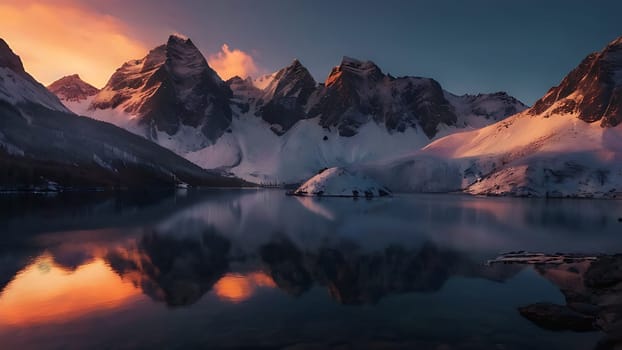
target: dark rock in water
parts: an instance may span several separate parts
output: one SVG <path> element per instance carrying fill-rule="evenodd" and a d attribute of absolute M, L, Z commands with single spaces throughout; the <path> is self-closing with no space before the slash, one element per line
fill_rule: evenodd
<path fill-rule="evenodd" d="M 542 328 L 555 331 L 569 330 L 579 332 L 592 331 L 597 329 L 594 325 L 595 320 L 593 316 L 589 316 L 575 311 L 566 306 L 559 305 L 548 303 L 537 303 L 528 306 L 519 308 L 520 314 Z"/>
<path fill-rule="evenodd" d="M 613 287 L 621 283 L 622 283 L 622 255 L 617 255 L 613 256 L 606 256 L 602 257 L 593 263 L 585 274 L 584 278 L 584 282 L 587 287 L 596 288 L 604 288 Z"/>
<path fill-rule="evenodd" d="M 622 254 L 613 255 L 587 256 L 581 260 L 579 255 L 566 255 L 558 253 L 549 256 L 545 255 L 539 256 L 537 260 L 527 259 L 522 260 L 524 264 L 532 264 L 537 272 L 558 286 L 565 297 L 567 305 L 557 305 L 549 303 L 536 303 L 519 309 L 521 315 L 544 329 L 560 331 L 561 330 L 582 331 L 600 330 L 604 332 L 606 336 L 597 344 L 596 349 L 619 349 L 622 344 Z M 570 263 L 564 263 L 564 257 L 569 258 Z M 544 263 L 541 261 L 554 261 Z"/>

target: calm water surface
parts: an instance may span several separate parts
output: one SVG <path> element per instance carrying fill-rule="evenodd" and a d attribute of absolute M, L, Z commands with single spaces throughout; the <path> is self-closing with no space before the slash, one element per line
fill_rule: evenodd
<path fill-rule="evenodd" d="M 551 252 L 622 253 L 621 229 L 622 201 L 548 200 L 481 198 L 453 195 L 405 195 L 383 200 L 317 199 L 287 197 L 279 190 L 218 190 L 210 191 L 111 195 L 0 196 L 0 349 L 267 348 L 330 348 L 507 349 L 592 349 L 603 334 L 544 331 L 520 316 L 516 308 L 539 301 L 562 303 L 564 299 L 556 282 L 531 267 L 512 265 L 485 266 L 485 261 L 507 251 L 520 250 Z"/>

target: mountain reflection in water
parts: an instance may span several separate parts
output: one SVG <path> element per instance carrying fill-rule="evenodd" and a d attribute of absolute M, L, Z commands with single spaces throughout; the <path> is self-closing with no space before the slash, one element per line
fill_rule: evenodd
<path fill-rule="evenodd" d="M 581 349 L 598 343 L 598 333 L 552 333 L 533 326 L 516 312 L 516 308 L 541 299 L 561 303 L 562 295 L 544 278 L 521 265 L 496 264 L 489 267 L 482 263 L 500 252 L 519 249 L 539 251 L 589 251 L 614 253 L 622 250 L 615 213 L 622 208 L 622 203 L 598 201 L 555 201 L 477 198 L 461 196 L 403 196 L 385 200 L 301 199 L 285 197 L 281 191 L 228 190 L 110 196 L 9 197 L 0 200 L 0 230 L 0 341 L 12 348 L 146 348 L 157 346 L 184 348 L 210 344 L 213 348 L 311 346 L 404 347 L 487 348 L 501 344 L 507 349 L 563 347 Z M 338 305 L 362 305 L 356 308 L 343 308 Z"/>

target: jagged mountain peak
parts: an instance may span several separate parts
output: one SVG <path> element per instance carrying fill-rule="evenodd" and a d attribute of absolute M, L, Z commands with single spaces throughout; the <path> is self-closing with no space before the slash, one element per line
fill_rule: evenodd
<path fill-rule="evenodd" d="M 572 114 L 584 121 L 590 123 L 600 121 L 602 127 L 616 126 L 622 122 L 622 36 L 610 43 L 601 51 L 590 54 L 574 69 L 565 77 L 559 85 L 550 89 L 545 96 L 538 100 L 529 111 L 529 115 L 541 115 L 546 117 L 564 114 Z"/>
<path fill-rule="evenodd" d="M 288 66 L 280 70 L 275 73 L 271 82 L 265 89 L 268 96 L 264 96 L 264 98 L 268 98 L 294 95 L 299 96 L 301 92 L 305 96 L 302 98 L 306 100 L 316 85 L 315 81 L 307 69 L 307 68 L 302 65 L 300 61 L 296 59 Z"/>
<path fill-rule="evenodd" d="M 7 102 L 12 105 L 23 104 L 32 104 L 41 105 L 49 109 L 64 112 L 69 112 L 58 98 L 37 81 L 28 73 L 24 69 L 23 64 L 19 56 L 15 54 L 6 42 L 0 38 L 0 102 Z"/>
<path fill-rule="evenodd" d="M 309 72 L 302 64 L 299 60 L 295 59 L 290 65 L 264 78 L 268 83 L 262 90 L 261 96 L 257 102 L 257 115 L 272 125 L 271 129 L 280 136 L 300 120 L 306 118 L 306 114 L 304 110 L 309 98 L 315 91 L 317 84 Z"/>
<path fill-rule="evenodd" d="M 275 80 L 279 79 L 288 74 L 294 73 L 298 72 L 310 75 L 307 69 L 298 59 L 294 59 L 291 64 L 281 69 L 274 73 Z"/>
<path fill-rule="evenodd" d="M 174 42 L 181 42 L 185 43 L 190 42 L 191 44 L 191 41 L 189 37 L 185 35 L 178 33 L 173 33 L 169 35 L 168 41 L 169 43 Z"/>
<path fill-rule="evenodd" d="M 10 69 L 18 73 L 24 73 L 24 68 L 22 62 L 19 56 L 14 53 L 9 46 L 4 40 L 0 38 L 0 67 L 5 67 Z"/>
<path fill-rule="evenodd" d="M 183 40 L 176 36 L 171 36 L 166 46 L 166 67 L 177 77 L 176 80 L 186 86 L 189 81 L 192 86 L 198 77 L 209 77 L 213 85 L 223 85 L 223 81 L 209 65 L 199 49 L 194 45 L 190 39 Z"/>
<path fill-rule="evenodd" d="M 372 61 L 364 61 L 346 56 L 344 56 L 339 66 L 334 67 L 325 82 L 325 86 L 329 87 L 337 82 L 345 76 L 360 79 L 362 78 L 373 81 L 379 81 L 385 77 L 380 68 Z"/>
<path fill-rule="evenodd" d="M 87 99 L 88 97 L 96 95 L 100 90 L 82 80 L 78 74 L 65 76 L 54 82 L 47 87 L 48 89 L 63 101 L 79 102 Z"/>
<path fill-rule="evenodd" d="M 351 57 L 347 56 L 343 56 L 341 61 L 340 66 L 359 67 L 364 68 L 377 68 L 379 69 L 375 63 L 369 60 L 361 60 Z"/>
<path fill-rule="evenodd" d="M 615 39 L 607 45 L 608 48 L 615 47 L 622 47 L 622 36 L 619 37 Z"/>
<path fill-rule="evenodd" d="M 188 136 L 172 147 L 182 152 L 202 148 L 216 140 L 230 124 L 232 115 L 229 100 L 232 96 L 231 90 L 209 65 L 200 51 L 189 38 L 174 34 L 169 37 L 167 43 L 151 50 L 144 58 L 127 62 L 113 74 L 108 83 L 95 98 L 90 108 L 92 111 L 110 109 L 117 109 L 117 114 L 122 113 L 126 114 L 127 118 L 105 119 L 117 125 L 130 128 L 129 124 L 136 124 L 132 130 L 156 142 L 162 138 L 168 140 L 174 135 L 190 127 L 200 130 L 199 134 L 194 132 L 190 141 Z"/>

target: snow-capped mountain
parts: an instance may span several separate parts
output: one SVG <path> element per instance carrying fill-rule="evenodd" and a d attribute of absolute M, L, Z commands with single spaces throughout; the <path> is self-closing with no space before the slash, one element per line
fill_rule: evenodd
<path fill-rule="evenodd" d="M 59 100 L 56 96 L 45 88 L 41 89 L 41 85 L 31 76 L 25 71 L 23 65 L 19 56 L 15 55 L 6 42 L 0 38 L 0 101 L 13 105 L 31 103 L 40 105 L 55 111 L 66 112 L 70 112 Z"/>
<path fill-rule="evenodd" d="M 340 136 L 348 137 L 356 135 L 359 127 L 372 121 L 386 127 L 387 131 L 403 132 L 408 128 L 421 129 L 429 139 L 434 138 L 448 127 L 478 127 L 489 124 L 526 109 L 522 103 L 504 93 L 456 96 L 443 90 L 438 82 L 430 78 L 410 77 L 395 78 L 384 74 L 373 62 L 344 57 L 340 65 L 333 69 L 323 84 L 318 85 L 305 67 L 297 60 L 287 67 L 253 81 L 234 78 L 228 83 L 238 98 L 246 97 L 255 109 L 255 114 L 271 124 L 273 131 L 280 135 L 286 132 L 299 120 L 317 118 L 320 126 L 327 129 L 337 129 Z"/>
<path fill-rule="evenodd" d="M 80 187 L 103 187 L 169 185 L 180 183 L 210 185 L 240 185 L 240 180 L 222 177 L 204 170 L 164 148 L 115 126 L 73 114 L 62 104 L 60 100 L 26 72 L 19 57 L 15 55 L 6 43 L 0 38 L 0 170 L 0 188 L 19 189 L 47 188 L 56 190 L 59 186 Z"/>
<path fill-rule="evenodd" d="M 154 48 L 144 58 L 127 62 L 113 74 L 106 86 L 95 96 L 86 114 L 97 119 L 110 122 L 134 132 L 180 153 L 195 151 L 211 144 L 221 136 L 230 125 L 232 116 L 230 105 L 231 91 L 210 67 L 203 56 L 190 39 L 176 35 L 171 35 L 166 44 Z"/>
<path fill-rule="evenodd" d="M 298 59 L 277 72 L 255 79 L 235 77 L 223 83 L 189 39 L 173 35 L 166 44 L 153 49 L 145 58 L 128 62 L 114 73 L 107 85 L 95 97 L 87 110 L 73 107 L 75 111 L 100 120 L 111 122 L 168 148 L 206 169 L 222 169 L 253 182 L 298 183 L 316 173 L 320 169 L 382 159 L 419 149 L 437 137 L 490 124 L 527 108 L 521 102 L 503 93 L 456 96 L 444 91 L 438 82 L 428 78 L 410 77 L 395 78 L 382 72 L 376 64 L 345 57 L 339 66 L 334 68 L 323 84 L 318 84 Z"/>
<path fill-rule="evenodd" d="M 296 59 L 291 65 L 276 72 L 273 76 L 271 81 L 262 91 L 257 102 L 256 110 L 256 114 L 272 126 L 274 132 L 281 135 L 291 128 L 295 124 L 299 121 L 308 117 L 305 110 L 309 97 L 315 90 L 317 84 L 306 68 Z"/>
<path fill-rule="evenodd" d="M 76 102 L 80 102 L 85 100 L 92 96 L 96 95 L 100 90 L 82 80 L 77 73 L 72 75 L 65 76 L 49 85 L 47 89 L 56 95 L 61 101 Z"/>
<path fill-rule="evenodd" d="M 236 101 L 242 113 L 246 113 L 252 107 L 255 115 L 259 117 L 269 124 L 272 131 L 278 135 L 282 135 L 299 121 L 309 117 L 305 109 L 309 98 L 316 90 L 317 84 L 309 72 L 298 60 L 294 60 L 292 64 L 272 74 L 266 75 L 254 80 L 252 78 L 242 79 L 235 76 L 226 82 L 232 90 Z"/>
<path fill-rule="evenodd" d="M 235 78 L 228 81 L 234 96 L 234 116 L 230 133 L 225 134 L 213 145 L 202 150 L 186 154 L 187 158 L 206 168 L 226 168 L 238 176 L 258 182 L 294 183 L 305 179 L 325 167 L 344 166 L 381 159 L 421 148 L 437 137 L 490 124 L 527 108 L 522 103 L 504 93 L 456 96 L 444 91 L 434 79 L 412 77 L 394 78 L 385 74 L 373 63 L 344 58 L 341 64 L 333 69 L 324 84 L 316 84 L 306 68 L 297 59 L 288 67 L 256 80 Z"/>
<path fill-rule="evenodd" d="M 99 90 L 90 84 L 81 79 L 78 74 L 72 74 L 74 75 L 65 76 L 49 85 L 47 89 L 56 95 L 66 107 L 75 113 L 80 115 L 84 114 L 86 110 Z"/>
<path fill-rule="evenodd" d="M 622 191 L 622 115 L 622 37 L 607 45 L 602 51 L 590 55 L 557 86 L 553 88 L 530 109 L 482 129 L 452 135 L 439 139 L 412 155 L 368 165 L 368 170 L 397 190 L 422 191 L 446 191 L 463 190 L 475 194 L 550 196 L 617 197 Z"/>
<path fill-rule="evenodd" d="M 345 57 L 340 65 L 334 68 L 326 80 L 324 88 L 318 91 L 317 102 L 310 110 L 310 116 L 319 117 L 322 127 L 338 129 L 341 136 L 351 136 L 356 134 L 359 127 L 371 121 L 385 126 L 388 131 L 403 131 L 407 128 L 421 129 L 429 138 L 436 136 L 438 124 L 454 125 L 457 119 L 451 105 L 444 97 L 443 91 L 438 83 L 432 79 L 408 77 L 396 79 L 386 75 L 371 61 L 364 62 Z"/>

